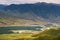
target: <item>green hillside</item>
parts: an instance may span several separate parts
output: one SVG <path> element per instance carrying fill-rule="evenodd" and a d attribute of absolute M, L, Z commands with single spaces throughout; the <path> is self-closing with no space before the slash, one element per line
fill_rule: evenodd
<path fill-rule="evenodd" d="M 60 40 L 60 28 L 58 29 L 52 29 L 46 30 L 37 35 L 33 35 L 38 38 L 35 39 L 37 40 Z"/>

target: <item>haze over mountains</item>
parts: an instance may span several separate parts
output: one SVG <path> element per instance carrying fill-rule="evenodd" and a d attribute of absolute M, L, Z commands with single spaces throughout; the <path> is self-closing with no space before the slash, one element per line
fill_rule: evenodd
<path fill-rule="evenodd" d="M 54 23 L 60 24 L 60 5 L 59 4 L 45 3 L 46 2 L 38 3 L 40 2 L 33 4 L 18 4 L 4 5 L 0 5 L 0 26 L 1 24 L 4 25 L 27 25 L 40 24 L 44 24 L 49 22 Z"/>

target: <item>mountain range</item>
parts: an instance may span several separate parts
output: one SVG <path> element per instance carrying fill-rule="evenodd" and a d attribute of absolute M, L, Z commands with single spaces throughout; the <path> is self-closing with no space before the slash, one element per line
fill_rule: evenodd
<path fill-rule="evenodd" d="M 39 3 L 38 1 L 38 3 L 30 4 L 18 4 L 4 5 L 0 4 L 0 25 L 33 25 L 46 24 L 50 22 L 51 23 L 55 23 L 60 24 L 60 4 L 47 3 L 43 2 Z"/>

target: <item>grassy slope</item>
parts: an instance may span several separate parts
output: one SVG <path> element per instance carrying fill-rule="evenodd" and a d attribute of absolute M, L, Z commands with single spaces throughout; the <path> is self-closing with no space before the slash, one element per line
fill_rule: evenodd
<path fill-rule="evenodd" d="M 47 22 L 40 21 L 36 21 L 38 22 L 31 20 L 24 19 L 14 18 L 10 18 L 6 17 L 8 18 L 0 17 L 0 26 L 7 25 L 29 25 L 40 24 L 45 24 Z"/>
<path fill-rule="evenodd" d="M 31 34 L 4 34 L 0 35 L 0 40 L 11 40 L 23 38 L 27 39 L 28 38 L 33 38 L 29 35 Z"/>
<path fill-rule="evenodd" d="M 60 40 L 60 32 L 60 28 L 58 29 L 52 29 L 46 30 L 37 35 L 34 35 L 37 37 L 36 40 L 56 40 Z M 59 39 L 58 39 L 58 38 L 59 38 Z"/>

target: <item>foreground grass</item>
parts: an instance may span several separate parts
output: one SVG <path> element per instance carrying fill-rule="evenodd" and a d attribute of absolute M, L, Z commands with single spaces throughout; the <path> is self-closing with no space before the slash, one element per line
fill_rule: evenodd
<path fill-rule="evenodd" d="M 31 37 L 31 34 L 0 34 L 0 40 L 12 40 L 23 39 L 33 39 L 35 37 Z"/>

